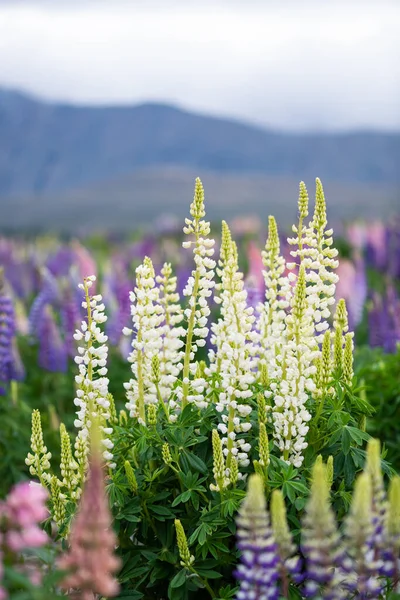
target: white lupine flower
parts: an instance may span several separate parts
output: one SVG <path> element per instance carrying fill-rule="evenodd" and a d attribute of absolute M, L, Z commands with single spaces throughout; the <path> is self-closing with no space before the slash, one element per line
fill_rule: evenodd
<path fill-rule="evenodd" d="M 160 328 L 160 335 L 162 335 L 162 344 L 159 359 L 159 378 L 158 385 L 162 402 L 169 404 L 169 409 L 173 411 L 178 406 L 171 396 L 173 388 L 182 370 L 184 354 L 182 350 L 184 344 L 181 339 L 185 335 L 185 330 L 180 324 L 183 319 L 183 312 L 179 302 L 179 295 L 176 290 L 177 282 L 176 276 L 172 276 L 172 269 L 170 263 L 165 263 L 161 270 L 161 274 L 155 278 L 160 288 L 159 301 L 162 308 L 163 322 Z M 170 413 L 169 417 L 170 421 L 172 416 Z"/>
<path fill-rule="evenodd" d="M 138 419 L 140 423 L 145 424 L 146 420 L 145 404 L 154 404 L 158 402 L 157 392 L 153 376 L 153 357 L 158 357 L 162 346 L 162 340 L 160 327 L 163 320 L 163 310 L 159 302 L 159 289 L 155 283 L 155 274 L 151 258 L 145 257 L 143 263 L 136 268 L 136 286 L 133 292 L 130 292 L 131 310 L 134 336 L 132 342 L 132 350 L 128 357 L 128 361 L 132 364 L 131 368 L 133 375 L 129 382 L 124 384 L 128 401 L 126 407 L 131 417 Z"/>
<path fill-rule="evenodd" d="M 212 294 L 215 261 L 211 258 L 214 253 L 214 240 L 207 237 L 210 233 L 210 223 L 202 219 L 205 217 L 204 192 L 201 181 L 197 177 L 195 185 L 194 199 L 190 207 L 190 212 L 192 219 L 186 218 L 183 231 L 187 235 L 194 235 L 195 240 L 182 243 L 185 248 L 193 248 L 195 267 L 182 294 L 189 298 L 188 305 L 184 312 L 187 323 L 186 342 L 183 363 L 183 374 L 182 387 L 177 390 L 177 397 L 183 409 L 188 402 L 194 403 L 200 408 L 204 408 L 208 405 L 204 397 L 204 391 L 197 386 L 196 381 L 197 365 L 195 361 L 195 356 L 198 346 L 200 347 L 208 336 L 208 329 L 207 324 L 210 313 L 207 300 Z"/>
<path fill-rule="evenodd" d="M 211 342 L 217 348 L 209 353 L 210 366 L 207 372 L 210 378 L 211 387 L 217 382 L 218 398 L 217 409 L 221 414 L 221 422 L 217 427 L 224 436 L 221 441 L 226 462 L 226 472 L 228 476 L 232 458 L 237 455 L 238 467 L 246 467 L 249 463 L 247 453 L 250 449 L 249 445 L 242 447 L 243 440 L 237 440 L 237 434 L 249 430 L 251 426 L 250 422 L 243 422 L 251 412 L 251 407 L 245 403 L 254 394 L 250 389 L 255 380 L 255 371 L 257 366 L 258 336 L 253 327 L 255 320 L 252 308 L 247 306 L 247 293 L 244 288 L 243 276 L 238 270 L 236 246 L 232 240 L 228 226 L 223 221 L 221 255 L 217 271 L 222 283 L 215 285 L 221 307 L 221 316 L 217 323 L 213 323 Z M 238 447 L 243 449 L 238 454 Z M 239 479 L 243 474 L 239 473 Z"/>
<path fill-rule="evenodd" d="M 104 306 L 101 295 L 90 296 L 89 290 L 95 280 L 95 276 L 90 276 L 85 279 L 83 284 L 79 284 L 79 288 L 85 292 L 85 299 L 82 305 L 87 311 L 87 320 L 82 321 L 80 329 L 75 332 L 74 339 L 84 344 L 76 349 L 78 353 L 75 359 L 80 374 L 74 378 L 77 384 L 76 396 L 73 403 L 78 407 L 77 416 L 74 423 L 79 430 L 75 444 L 75 455 L 79 463 L 82 478 L 84 474 L 89 447 L 89 432 L 92 418 L 100 418 L 100 423 L 105 425 L 110 416 L 109 412 L 110 404 L 108 397 L 108 383 L 106 363 L 108 354 L 107 337 L 98 325 L 105 322 L 107 318 L 104 313 Z M 102 442 L 109 448 L 113 447 L 112 441 L 106 438 Z M 104 432 L 112 433 L 112 429 L 108 427 L 102 427 Z M 112 460 L 112 454 L 108 452 L 109 456 L 106 460 Z"/>

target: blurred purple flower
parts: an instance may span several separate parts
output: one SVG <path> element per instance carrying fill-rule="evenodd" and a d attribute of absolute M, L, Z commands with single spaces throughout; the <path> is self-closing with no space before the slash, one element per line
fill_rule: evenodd
<path fill-rule="evenodd" d="M 39 357 L 38 361 L 40 367 L 52 372 L 66 372 L 68 364 L 67 359 L 68 354 L 66 346 L 62 338 L 54 317 L 54 314 L 50 306 L 46 306 L 44 310 L 38 326 L 39 352 Z"/>

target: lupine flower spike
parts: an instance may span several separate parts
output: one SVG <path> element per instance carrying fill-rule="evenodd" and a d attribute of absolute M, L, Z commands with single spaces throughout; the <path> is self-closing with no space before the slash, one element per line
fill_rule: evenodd
<path fill-rule="evenodd" d="M 264 492 L 263 478 L 256 474 L 249 476 L 247 494 L 241 506 L 237 520 L 237 535 L 238 541 L 237 546 L 241 553 L 241 561 L 235 575 L 240 582 L 240 588 L 236 596 L 236 600 L 277 600 L 279 596 L 277 583 L 279 559 L 277 547 L 270 527 Z"/>

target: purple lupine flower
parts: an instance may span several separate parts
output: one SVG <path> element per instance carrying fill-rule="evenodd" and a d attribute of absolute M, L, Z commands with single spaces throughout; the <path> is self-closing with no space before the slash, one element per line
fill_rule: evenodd
<path fill-rule="evenodd" d="M 78 298 L 71 284 L 70 279 L 66 279 L 61 289 L 60 312 L 61 322 L 61 326 L 67 352 L 69 356 L 74 357 L 76 353 L 76 348 L 73 336 L 77 327 L 80 322 L 82 317 L 81 310 L 81 298 Z"/>
<path fill-rule="evenodd" d="M 24 376 L 24 371 L 21 363 L 16 345 L 15 338 L 16 331 L 14 307 L 11 297 L 5 293 L 3 282 L 0 282 L 0 394 L 5 394 L 5 388 L 11 380 L 22 380 Z"/>
<path fill-rule="evenodd" d="M 38 335 L 38 329 L 44 312 L 47 305 L 51 305 L 58 297 L 59 292 L 57 282 L 51 273 L 47 270 L 43 268 L 42 275 L 42 288 L 32 304 L 29 316 L 29 330 L 31 335 L 36 336 Z"/>
<path fill-rule="evenodd" d="M 279 576 L 278 571 L 279 558 L 275 541 L 271 530 L 264 492 L 264 485 L 261 476 L 254 474 L 249 477 L 247 494 L 241 506 L 237 520 L 237 535 L 238 541 L 237 546 L 241 553 L 241 561 L 235 573 L 235 577 L 240 581 L 240 587 L 235 600 L 277 600 L 279 596 L 277 581 Z"/>
<path fill-rule="evenodd" d="M 363 472 L 356 481 L 350 512 L 345 520 L 345 542 L 346 556 L 342 561 L 342 568 L 346 575 L 343 588 L 348 590 L 350 597 L 356 593 L 359 600 L 375 599 L 379 598 L 385 586 L 385 582 L 382 578 L 383 573 L 383 562 L 375 550 L 379 547 L 379 541 L 376 537 L 372 507 L 372 481 L 369 473 Z"/>
<path fill-rule="evenodd" d="M 56 372 L 67 372 L 67 351 L 65 343 L 60 334 L 60 332 L 55 320 L 53 312 L 50 306 L 46 306 L 39 324 L 38 330 L 39 348 L 39 366 L 49 371 Z"/>
<path fill-rule="evenodd" d="M 74 262 L 74 253 L 72 249 L 68 246 L 61 246 L 56 252 L 56 253 L 49 257 L 46 263 L 46 267 L 51 274 L 56 277 L 65 276 L 69 274 L 70 269 Z"/>
<path fill-rule="evenodd" d="M 343 600 L 348 597 L 342 585 L 344 576 L 341 566 L 344 555 L 340 545 L 340 540 L 333 511 L 330 504 L 329 497 L 330 493 L 326 466 L 320 461 L 316 461 L 312 473 L 311 494 L 306 507 L 306 512 L 303 520 L 302 539 L 302 550 L 306 564 L 306 572 L 304 580 L 304 593 L 307 598 L 323 598 L 327 600 Z"/>
<path fill-rule="evenodd" d="M 373 294 L 372 301 L 372 305 L 369 309 L 369 342 L 371 347 L 382 347 L 385 352 L 392 353 L 396 352 L 397 346 L 400 342 L 400 300 L 393 286 L 389 285 L 386 292 L 386 298 L 383 298 L 376 293 Z"/>

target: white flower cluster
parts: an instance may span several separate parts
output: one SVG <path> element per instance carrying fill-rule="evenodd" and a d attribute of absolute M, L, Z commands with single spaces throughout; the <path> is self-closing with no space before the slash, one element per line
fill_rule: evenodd
<path fill-rule="evenodd" d="M 155 283 L 155 274 L 151 258 L 145 257 L 143 263 L 136 268 L 136 287 L 130 295 L 133 331 L 124 327 L 123 334 L 128 335 L 134 334 L 132 345 L 132 350 L 128 357 L 134 377 L 124 384 L 128 401 L 126 407 L 131 417 L 137 418 L 141 424 L 146 425 L 146 416 L 145 407 L 149 404 L 156 404 L 158 400 L 157 388 L 154 381 L 153 364 L 153 357 L 158 357 L 162 346 L 161 325 L 164 318 L 162 307 L 159 302 L 159 289 Z"/>
<path fill-rule="evenodd" d="M 169 419 L 173 423 L 177 418 L 177 414 L 173 412 L 180 407 L 175 400 L 171 397 L 173 388 L 183 368 L 183 362 L 184 353 L 182 350 L 184 343 L 181 338 L 185 335 L 185 330 L 180 324 L 183 319 L 183 311 L 179 302 L 179 294 L 176 290 L 177 284 L 177 277 L 172 275 L 172 269 L 170 263 L 165 263 L 160 274 L 155 278 L 160 290 L 159 301 L 163 311 L 163 323 L 160 328 L 162 339 L 162 344 L 159 361 L 159 369 L 160 373 L 159 384 L 159 392 L 163 402 L 167 402 L 170 410 Z"/>
<path fill-rule="evenodd" d="M 265 266 L 266 302 L 260 310 L 259 324 L 261 345 L 260 363 L 267 371 L 269 384 L 264 396 L 273 400 L 272 417 L 275 441 L 282 452 L 282 458 L 298 467 L 302 464 L 304 450 L 307 446 L 306 437 L 310 415 L 305 405 L 311 392 L 317 397 L 315 381 L 317 369 L 316 365 L 321 361 L 320 345 L 329 326 L 330 308 L 334 303 L 335 284 L 338 278 L 332 271 L 337 267 L 336 250 L 332 248 L 332 230 L 325 230 L 327 224 L 325 202 L 321 182 L 316 180 L 316 199 L 314 215 L 308 226 L 304 226 L 304 220 L 308 215 L 308 195 L 304 183 L 300 183 L 299 210 L 299 224 L 292 227 L 297 236 L 289 239 L 288 244 L 298 247 L 290 252 L 297 263 L 286 263 L 279 253 L 279 240 L 275 221 L 270 218 L 268 241 L 262 258 Z M 285 267 L 291 271 L 286 276 Z M 298 277 L 293 271 L 298 267 Z"/>
<path fill-rule="evenodd" d="M 204 202 L 204 192 L 201 180 L 196 178 L 194 198 L 190 208 L 191 219 L 187 218 L 185 221 L 186 225 L 183 230 L 186 235 L 195 235 L 194 241 L 183 242 L 184 249 L 193 247 L 194 261 L 196 266 L 191 275 L 183 292 L 185 296 L 189 298 L 188 306 L 184 312 L 187 323 L 187 329 L 183 371 L 182 389 L 177 390 L 177 397 L 183 409 L 188 402 L 193 402 L 200 408 L 204 408 L 208 405 L 204 394 L 206 382 L 203 377 L 196 377 L 197 367 L 195 356 L 198 348 L 205 346 L 209 330 L 207 324 L 210 313 L 207 300 L 212 294 L 215 261 L 211 258 L 214 253 L 214 240 L 207 237 L 210 233 L 210 223 L 202 219 L 205 215 Z"/>
<path fill-rule="evenodd" d="M 308 399 L 308 392 L 313 392 L 315 388 L 313 376 L 317 370 L 313 363 L 319 354 L 318 347 L 315 341 L 313 322 L 307 307 L 306 296 L 306 288 L 304 268 L 300 266 L 300 271 L 291 304 L 291 310 L 286 318 L 286 336 L 280 352 L 276 357 L 277 364 L 281 366 L 282 374 L 281 379 L 272 381 L 270 385 L 273 395 L 274 403 L 272 411 L 272 416 L 274 427 L 274 437 L 282 454 L 282 458 L 297 467 L 301 466 L 303 459 L 303 452 L 307 445 L 305 438 L 308 431 L 308 422 L 311 416 L 305 406 Z"/>
<path fill-rule="evenodd" d="M 77 386 L 74 402 L 79 409 L 74 424 L 79 430 L 75 445 L 75 454 L 81 469 L 82 474 L 85 468 L 87 456 L 89 449 L 89 435 L 91 424 L 91 419 L 96 418 L 100 419 L 100 424 L 105 435 L 101 442 L 105 447 L 103 455 L 111 467 L 116 466 L 111 463 L 113 455 L 110 451 L 113 447 L 112 441 L 105 436 L 112 434 L 112 429 L 108 427 L 106 422 L 109 417 L 110 402 L 108 398 L 107 357 L 108 353 L 107 338 L 99 326 L 105 322 L 107 318 L 104 313 L 105 308 L 100 294 L 91 296 L 89 291 L 97 277 L 89 275 L 79 287 L 85 294 L 85 299 L 82 303 L 82 307 L 87 311 L 88 319 L 81 322 L 81 328 L 74 333 L 74 340 L 83 343 L 76 348 L 78 353 L 74 361 L 78 365 L 79 373 L 75 378 Z"/>
<path fill-rule="evenodd" d="M 326 230 L 327 221 L 325 200 L 321 181 L 316 179 L 316 199 L 314 215 L 307 228 L 297 227 L 293 226 L 293 230 L 298 236 L 288 239 L 289 245 L 298 245 L 297 249 L 291 251 L 291 255 L 295 258 L 299 257 L 301 263 L 305 269 L 307 302 L 313 319 L 317 343 L 322 343 L 324 333 L 329 327 L 328 320 L 331 315 L 331 307 L 335 302 L 335 290 L 338 277 L 333 271 L 339 266 L 336 258 L 338 251 L 332 247 L 333 241 L 333 229 Z M 303 181 L 300 185 L 300 197 L 303 203 L 303 207 L 307 206 L 307 210 L 304 214 L 308 213 L 308 194 Z M 295 265 L 291 264 L 287 266 L 293 267 Z"/>
<path fill-rule="evenodd" d="M 250 445 L 243 438 L 238 439 L 236 435 L 251 430 L 251 424 L 248 419 L 252 409 L 248 402 L 253 395 L 252 386 L 255 382 L 258 348 L 258 333 L 252 328 L 255 321 L 253 308 L 247 306 L 247 293 L 244 288 L 243 275 L 239 272 L 236 245 L 232 240 L 228 225 L 223 221 L 221 255 L 217 272 L 221 279 L 221 283 L 217 283 L 215 301 L 221 304 L 221 317 L 212 326 L 211 342 L 217 349 L 209 351 L 210 368 L 205 371 L 210 378 L 210 385 L 217 393 L 218 399 L 216 407 L 221 414 L 221 423 L 217 426 L 223 436 L 221 441 L 226 462 L 226 474 L 228 482 L 233 456 L 240 467 L 246 467 L 250 463 L 248 456 Z M 238 479 L 244 477 L 239 471 Z"/>
<path fill-rule="evenodd" d="M 263 274 L 265 285 L 265 300 L 264 305 L 258 307 L 259 318 L 258 323 L 258 329 L 260 333 L 260 368 L 264 366 L 270 380 L 282 378 L 282 368 L 275 358 L 279 355 L 285 334 L 286 322 L 286 312 L 289 307 L 292 294 L 291 282 L 285 274 L 286 266 L 285 260 L 280 254 L 280 243 L 277 226 L 274 217 L 270 216 L 269 221 L 268 236 L 265 249 L 262 253 L 262 258 L 264 266 Z M 266 396 L 270 398 L 271 392 L 266 390 Z"/>

